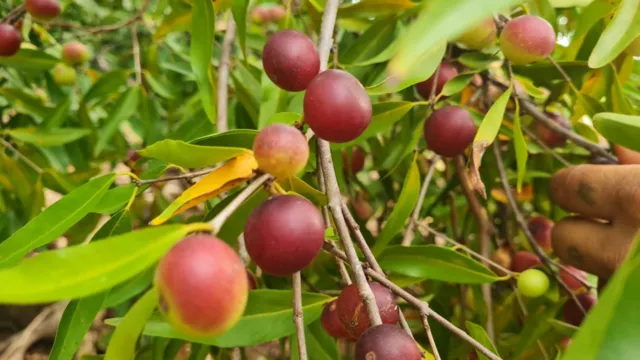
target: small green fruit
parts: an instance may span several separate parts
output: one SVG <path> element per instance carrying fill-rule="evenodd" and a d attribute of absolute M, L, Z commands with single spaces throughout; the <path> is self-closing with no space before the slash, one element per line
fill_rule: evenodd
<path fill-rule="evenodd" d="M 546 274 L 540 270 L 534 269 L 528 269 L 521 273 L 518 278 L 517 282 L 518 288 L 523 296 L 533 298 L 538 297 L 544 294 L 548 290 L 549 286 L 549 280 Z"/>
<path fill-rule="evenodd" d="M 60 86 L 71 86 L 75 84 L 77 76 L 75 69 L 63 63 L 59 63 L 53 68 L 52 75 L 55 82 L 57 84 Z"/>
<path fill-rule="evenodd" d="M 466 48 L 474 50 L 479 50 L 494 44 L 497 36 L 497 29 L 493 19 L 489 18 L 480 24 L 468 30 L 457 39 L 457 42 L 465 46 Z"/>

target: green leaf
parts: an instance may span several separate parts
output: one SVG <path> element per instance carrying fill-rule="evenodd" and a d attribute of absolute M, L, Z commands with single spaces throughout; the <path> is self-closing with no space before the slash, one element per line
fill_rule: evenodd
<path fill-rule="evenodd" d="M 144 329 L 146 322 L 152 315 L 159 302 L 159 295 L 156 289 L 152 287 L 145 295 L 141 297 L 127 313 L 115 330 L 110 339 L 109 344 L 104 359 L 107 360 L 134 360 L 136 353 L 136 347 L 138 338 Z"/>
<path fill-rule="evenodd" d="M 464 322 L 470 335 L 484 346 L 493 353 L 499 356 L 499 354 L 495 346 L 486 332 L 481 326 L 469 321 Z M 478 360 L 490 360 L 485 356 L 480 351 L 476 350 L 478 356 Z"/>
<path fill-rule="evenodd" d="M 182 141 L 166 139 L 156 143 L 138 152 L 141 156 L 153 158 L 161 160 L 167 163 L 189 168 L 200 168 L 216 164 L 230 159 L 242 154 L 246 154 L 250 153 L 247 149 L 235 147 L 203 146 L 190 144 Z"/>
<path fill-rule="evenodd" d="M 508 9 L 512 6 L 522 2 L 522 0 L 497 0 L 489 1 L 467 0 L 451 0 L 449 1 L 433 1 L 425 2 L 418 17 L 409 28 L 398 47 L 398 53 L 389 64 L 388 70 L 391 76 L 395 76 L 401 81 L 408 78 L 425 66 L 423 54 L 434 48 L 439 47 L 444 43 L 454 39 L 467 30 L 477 25 L 496 12 Z"/>
<path fill-rule="evenodd" d="M 92 242 L 93 241 L 99 240 L 131 231 L 132 227 L 132 222 L 131 215 L 129 211 L 125 209 L 120 211 L 112 216 L 95 234 L 92 238 Z"/>
<path fill-rule="evenodd" d="M 24 260 L 16 266 L 0 270 L 0 281 L 5 288 L 0 294 L 0 303 L 11 304 L 36 304 L 83 297 L 97 293 L 110 288 L 130 278 L 151 266 L 178 241 L 190 232 L 208 229 L 207 224 L 174 225 L 151 227 L 83 245 L 74 246 L 54 251 L 48 251 Z"/>
<path fill-rule="evenodd" d="M 104 308 L 114 307 L 121 304 L 145 291 L 152 284 L 155 273 L 155 268 L 152 267 L 136 275 L 132 278 L 120 284 L 108 291 L 108 295 L 104 303 Z"/>
<path fill-rule="evenodd" d="M 82 103 L 86 104 L 95 99 L 117 92 L 121 87 L 125 86 L 130 72 L 123 70 L 115 70 L 104 74 L 94 83 L 84 96 L 82 100 Z"/>
<path fill-rule="evenodd" d="M 457 60 L 462 64 L 472 69 L 478 70 L 482 70 L 486 69 L 493 63 L 500 60 L 500 58 L 494 55 L 487 54 L 480 52 L 466 52 L 459 56 Z"/>
<path fill-rule="evenodd" d="M 364 62 L 377 56 L 385 50 L 394 41 L 398 22 L 395 15 L 383 18 L 375 22 L 350 45 L 346 50 L 339 53 L 339 57 L 340 63 L 347 65 L 355 64 Z"/>
<path fill-rule="evenodd" d="M 382 268 L 402 275 L 418 278 L 423 278 L 461 284 L 480 284 L 498 281 L 502 279 L 480 263 L 467 256 L 446 247 L 431 245 L 414 246 L 408 247 L 398 245 L 389 247 L 380 255 L 380 264 Z"/>
<path fill-rule="evenodd" d="M 257 191 L 238 207 L 224 224 L 216 236 L 230 244 L 234 244 L 237 240 L 238 236 L 243 232 L 246 221 L 253 210 L 268 198 L 268 194 L 263 191 Z M 230 197 L 226 199 L 232 198 Z"/>
<path fill-rule="evenodd" d="M 412 8 L 415 4 L 409 0 L 362 0 L 358 2 L 349 4 L 345 4 L 339 7 L 338 12 L 338 17 L 374 17 L 380 15 L 391 14 L 395 14 Z"/>
<path fill-rule="evenodd" d="M 588 60 L 589 67 L 594 68 L 599 68 L 604 66 L 611 62 L 627 48 L 640 34 L 640 0 L 622 0 L 613 18 L 602 33 L 591 54 Z"/>
<path fill-rule="evenodd" d="M 279 101 L 282 96 L 286 96 L 286 92 L 273 83 L 264 72 L 261 79 L 262 95 L 259 110 L 258 130 L 266 126 L 268 120 L 277 112 Z"/>
<path fill-rule="evenodd" d="M 281 112 L 274 114 L 268 119 L 264 125 L 264 127 L 277 123 L 292 125 L 296 122 L 302 120 L 302 115 L 297 113 L 289 112 Z"/>
<path fill-rule="evenodd" d="M 633 150 L 640 151 L 640 142 L 637 141 L 640 139 L 640 116 L 635 116 L 612 113 L 599 113 L 594 116 L 593 121 L 594 127 L 608 140 L 622 146 Z"/>
<path fill-rule="evenodd" d="M 337 149 L 348 148 L 361 141 L 372 137 L 391 128 L 394 124 L 404 118 L 404 117 L 416 104 L 411 102 L 399 101 L 392 102 L 382 102 L 373 104 L 373 117 L 368 127 L 356 140 L 349 142 L 332 144 L 332 147 Z"/>
<path fill-rule="evenodd" d="M 132 87 L 121 95 L 111 111 L 109 116 L 104 125 L 98 133 L 98 139 L 94 151 L 95 156 L 99 155 L 107 146 L 109 142 L 118 129 L 122 122 L 129 119 L 137 112 L 137 108 L 140 97 L 140 90 L 136 87 Z"/>
<path fill-rule="evenodd" d="M 372 250 L 375 256 L 380 255 L 387 246 L 394 236 L 402 230 L 406 221 L 409 217 L 418 200 L 420 185 L 420 174 L 417 163 L 417 157 L 414 156 L 409 171 L 406 176 L 403 183 L 403 187 L 392 212 L 383 227 L 375 242 Z"/>
<path fill-rule="evenodd" d="M 434 73 L 441 62 L 446 50 L 446 42 L 440 42 L 422 53 L 418 54 L 419 57 L 420 67 L 415 69 L 412 73 L 403 78 L 401 78 L 393 74 L 391 74 L 382 82 L 373 86 L 365 88 L 370 95 L 380 95 L 394 92 L 398 92 L 413 85 L 426 80 Z"/>
<path fill-rule="evenodd" d="M 516 110 L 514 113 L 514 135 L 513 139 L 516 156 L 517 170 L 517 190 L 519 193 L 522 189 L 522 185 L 526 174 L 528 154 L 527 144 L 522 131 L 520 117 L 519 105 L 516 99 Z"/>
<path fill-rule="evenodd" d="M 213 54 L 213 50 L 215 27 L 215 16 L 213 4 L 212 0 L 193 0 L 193 13 L 198 14 L 192 18 L 191 42 L 190 54 L 191 58 L 191 67 L 195 77 L 203 107 L 207 116 L 212 123 L 215 123 L 216 117 L 215 100 L 212 79 L 212 67 L 211 62 Z"/>
<path fill-rule="evenodd" d="M 0 267 L 10 266 L 19 262 L 28 252 L 53 241 L 59 237 L 72 226 L 83 218 L 101 198 L 115 179 L 115 174 L 109 174 L 94 179 L 81 186 L 54 203 L 16 232 L 9 238 L 0 244 Z M 26 280 L 20 287 L 29 286 L 30 282 Z"/>
<path fill-rule="evenodd" d="M 308 354 L 310 360 L 332 360 L 341 359 L 340 351 L 339 351 L 336 340 L 327 334 L 323 328 L 320 321 L 316 321 L 305 328 L 305 336 Z M 290 337 L 291 351 L 291 360 L 299 360 L 297 343 L 295 334 Z"/>
<path fill-rule="evenodd" d="M 310 185 L 297 177 L 290 177 L 286 183 L 281 184 L 285 190 L 294 192 L 303 196 L 307 198 L 315 204 L 321 206 L 327 206 L 327 198 L 326 194 L 314 188 Z"/>
<path fill-rule="evenodd" d="M 60 146 L 74 141 L 86 136 L 90 133 L 91 130 L 79 128 L 70 128 L 40 129 L 33 127 L 27 128 L 15 128 L 6 130 L 6 133 L 17 140 L 39 146 L 44 147 Z"/>
<path fill-rule="evenodd" d="M 50 117 L 46 118 L 43 124 L 45 129 L 51 129 L 56 128 L 62 126 L 69 115 L 69 111 L 71 106 L 71 96 L 67 96 L 64 101 L 57 106 L 55 110 Z"/>
<path fill-rule="evenodd" d="M 450 96 L 458 93 L 462 91 L 469 83 L 473 77 L 477 72 L 466 72 L 460 74 L 446 82 L 441 93 L 445 96 Z"/>
<path fill-rule="evenodd" d="M 0 66 L 5 66 L 12 67 L 18 70 L 29 71 L 47 71 L 53 68 L 56 64 L 60 62 L 60 59 L 54 57 L 44 52 L 38 50 L 22 48 L 15 55 L 8 57 L 0 57 Z"/>
<path fill-rule="evenodd" d="M 45 106 L 44 106 L 41 99 L 18 88 L 0 88 L 0 97 L 3 97 L 11 103 L 17 111 L 34 116 L 39 119 L 44 119 L 51 113 L 51 109 Z"/>
<path fill-rule="evenodd" d="M 228 131 L 204 136 L 191 141 L 191 143 L 199 145 L 208 146 L 231 147 L 238 147 L 248 149 L 252 149 L 253 147 L 254 140 L 258 133 L 258 130 L 244 129 L 233 129 Z"/>
<path fill-rule="evenodd" d="M 548 319 L 547 321 L 551 326 L 553 328 L 559 333 L 563 335 L 563 336 L 572 337 L 574 336 L 578 329 L 579 328 L 575 326 L 556 319 Z"/>
<path fill-rule="evenodd" d="M 488 146 L 493 142 L 499 131 L 502 123 L 507 105 L 512 92 L 512 87 L 509 87 L 496 101 L 489 110 L 482 121 L 474 139 L 474 143 L 486 141 Z"/>
<path fill-rule="evenodd" d="M 548 307 L 542 307 L 535 313 L 530 313 L 525 319 L 524 327 L 519 336 L 519 340 L 516 345 L 514 352 L 510 358 L 518 359 L 529 349 L 533 347 L 537 341 L 539 339 L 549 330 L 550 324 L 547 320 L 553 318 L 563 304 L 561 301 L 553 304 Z"/>
<path fill-rule="evenodd" d="M 194 339 L 177 332 L 158 314 L 154 315 L 146 325 L 144 335 L 181 339 L 226 348 L 252 346 L 273 340 L 289 336 L 295 333 L 295 327 L 293 322 L 291 305 L 292 297 L 292 290 L 259 290 L 250 291 L 247 305 L 243 316 L 235 326 L 225 333 L 214 338 Z M 303 293 L 302 298 L 304 317 L 304 323 L 309 324 L 319 319 L 325 303 L 333 299 L 326 295 L 314 293 Z M 118 325 L 123 319 L 110 319 L 105 322 L 110 325 Z"/>
<path fill-rule="evenodd" d="M 160 96 L 166 99 L 173 99 L 177 97 L 176 91 L 170 87 L 166 84 L 157 79 L 150 71 L 144 70 L 144 77 L 146 81 L 154 92 Z"/>
<path fill-rule="evenodd" d="M 249 0 L 236 0 L 232 2 L 232 6 L 231 8 L 233 17 L 235 21 L 237 29 L 237 35 L 243 55 L 246 59 L 246 31 L 247 15 Z"/>

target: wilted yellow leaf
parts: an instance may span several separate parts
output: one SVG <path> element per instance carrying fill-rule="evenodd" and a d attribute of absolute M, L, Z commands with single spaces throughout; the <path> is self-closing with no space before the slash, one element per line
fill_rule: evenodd
<path fill-rule="evenodd" d="M 165 222 L 169 219 L 185 211 L 245 182 L 254 176 L 254 172 L 258 167 L 257 163 L 252 154 L 243 154 L 233 159 L 224 165 L 205 176 L 197 183 L 185 191 L 173 202 L 157 217 L 151 221 L 151 225 L 159 225 Z"/>

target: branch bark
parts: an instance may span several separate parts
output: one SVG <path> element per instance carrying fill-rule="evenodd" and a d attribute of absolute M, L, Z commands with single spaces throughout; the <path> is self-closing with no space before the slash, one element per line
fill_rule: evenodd
<path fill-rule="evenodd" d="M 419 217 L 428 188 L 435 171 L 436 164 L 440 160 L 440 156 L 436 155 L 433 159 L 423 182 L 420 190 L 419 197 L 406 230 L 404 234 L 403 239 L 400 245 L 406 246 L 410 246 L 414 238 L 415 238 L 414 229 L 419 220 Z"/>
<path fill-rule="evenodd" d="M 228 130 L 228 87 L 229 75 L 230 61 L 236 30 L 236 25 L 232 16 L 229 16 L 229 18 L 223 42 L 221 55 L 218 72 L 217 95 L 217 119 L 216 124 L 218 132 L 223 132 Z"/>
<path fill-rule="evenodd" d="M 263 184 L 272 178 L 272 176 L 268 174 L 263 174 L 257 178 L 252 182 L 241 192 L 219 213 L 212 219 L 209 223 L 213 228 L 214 235 L 218 232 L 227 220 L 231 214 L 236 211 L 239 206 L 248 198 Z"/>
<path fill-rule="evenodd" d="M 307 360 L 307 353 L 305 335 L 304 330 L 304 326 L 302 302 L 302 295 L 301 276 L 300 272 L 293 273 L 293 293 L 294 297 L 293 302 L 293 320 L 295 324 L 296 330 L 296 334 L 298 346 L 298 350 L 299 360 Z"/>

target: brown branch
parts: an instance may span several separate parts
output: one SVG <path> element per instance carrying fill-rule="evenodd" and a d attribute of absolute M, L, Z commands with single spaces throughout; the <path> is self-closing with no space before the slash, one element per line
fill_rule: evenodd
<path fill-rule="evenodd" d="M 131 26 L 132 45 L 134 62 L 136 84 L 141 86 L 142 82 L 142 71 L 140 51 L 140 46 L 138 37 L 137 32 L 137 27 L 135 24 Z"/>
<path fill-rule="evenodd" d="M 467 172 L 463 157 L 459 156 L 454 160 L 456 170 L 471 211 L 476 219 L 478 224 L 480 252 L 483 258 L 489 258 L 490 248 L 490 238 L 494 232 L 494 228 L 489 218 L 486 210 L 480 203 L 476 196 Z M 491 288 L 491 284 L 483 284 L 481 287 L 483 297 L 487 307 L 487 324 L 486 328 L 489 336 L 492 340 L 495 338 L 493 319 L 493 312 Z M 487 261 L 483 261 L 486 265 Z"/>
<path fill-rule="evenodd" d="M 261 186 L 270 179 L 274 178 L 268 174 L 264 174 L 256 178 L 244 189 L 223 209 L 212 219 L 209 223 L 213 228 L 214 235 L 219 231 L 231 214 L 247 199 Z"/>
<path fill-rule="evenodd" d="M 566 167 L 574 166 L 559 154 L 549 147 L 529 129 L 525 127 L 520 127 L 525 133 L 528 136 L 539 146 L 547 153 L 553 157 Z"/>
<path fill-rule="evenodd" d="M 199 176 L 206 175 L 213 171 L 213 169 L 208 169 L 195 172 L 187 173 L 179 175 L 153 179 L 144 180 L 140 180 L 134 179 L 133 182 L 138 186 L 150 184 L 175 180 L 192 179 Z"/>
<path fill-rule="evenodd" d="M 433 318 L 439 323 L 466 342 L 477 349 L 491 360 L 501 360 L 501 358 L 489 350 L 477 341 L 443 317 L 431 309 L 427 303 L 419 299 L 397 285 L 390 281 L 384 276 L 372 269 L 367 267 L 364 271 L 367 275 L 388 288 L 397 295 L 422 312 Z M 334 256 L 343 259 L 347 259 L 346 255 L 342 252 L 329 241 L 325 241 L 323 249 Z M 360 264 L 361 268 L 364 265 Z"/>
<path fill-rule="evenodd" d="M 229 74 L 230 60 L 234 42 L 236 29 L 236 25 L 232 16 L 229 16 L 227 27 L 224 38 L 222 47 L 222 51 L 219 63 L 217 90 L 217 117 L 216 124 L 218 132 L 223 132 L 228 130 L 228 90 Z"/>
<path fill-rule="evenodd" d="M 429 185 L 434 174 L 437 162 L 440 160 L 440 156 L 436 155 L 433 159 L 421 187 L 419 195 L 417 202 L 402 240 L 401 245 L 406 246 L 410 246 L 414 238 L 414 226 L 418 223 L 419 219 L 420 212 L 422 208 L 424 200 L 426 196 Z"/>
<path fill-rule="evenodd" d="M 10 22 L 16 18 L 17 18 L 23 14 L 25 10 L 25 8 L 24 4 L 23 4 L 19 6 L 10 11 L 1 21 L 0 19 L 0 23 L 6 23 Z"/>
<path fill-rule="evenodd" d="M 299 360 L 307 360 L 307 353 L 305 336 L 304 327 L 303 312 L 302 301 L 302 295 L 301 276 L 300 272 L 293 273 L 293 293 L 294 297 L 293 302 L 294 307 L 293 310 L 293 320 L 295 324 L 296 330 L 296 334 L 298 346 L 298 350 Z"/>
<path fill-rule="evenodd" d="M 428 314 L 425 312 L 421 312 L 421 318 L 423 325 L 424 328 L 427 334 L 428 340 L 433 353 L 434 359 L 437 360 L 441 360 L 441 358 L 435 342 L 428 320 Z"/>

